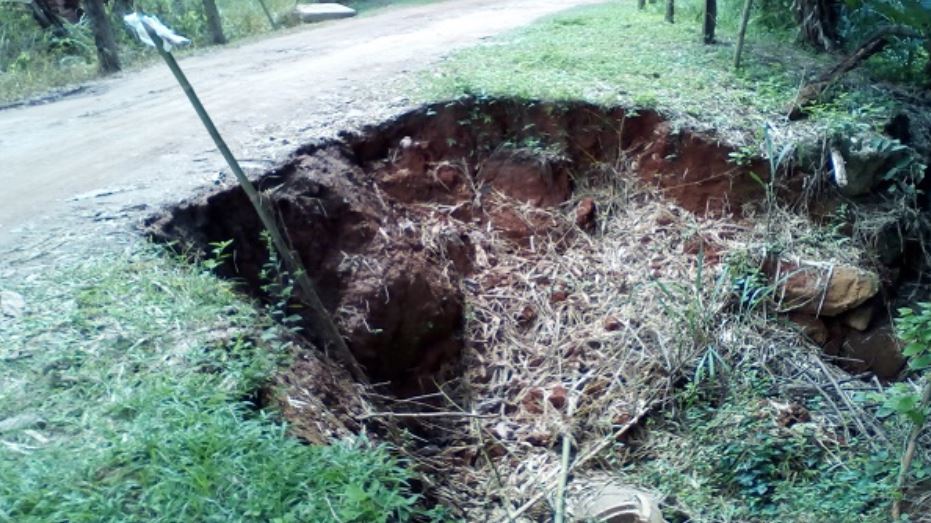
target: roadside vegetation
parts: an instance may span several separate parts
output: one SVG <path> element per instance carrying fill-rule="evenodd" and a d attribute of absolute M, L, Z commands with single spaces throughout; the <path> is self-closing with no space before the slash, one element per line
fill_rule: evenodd
<path fill-rule="evenodd" d="M 708 46 L 701 41 L 701 2 L 677 2 L 677 23 L 664 23 L 659 4 L 647 4 L 643 11 L 621 2 L 578 8 L 480 46 L 456 54 L 431 75 L 431 80 L 421 92 L 425 99 L 464 96 L 516 96 L 532 99 L 562 100 L 583 99 L 603 104 L 656 108 L 685 126 L 714 132 L 731 143 L 756 146 L 762 143 L 762 130 L 767 124 L 781 127 L 788 108 L 807 78 L 835 63 L 836 55 L 816 54 L 795 43 L 796 31 L 789 15 L 778 16 L 777 9 L 756 14 L 751 18 L 742 68 L 733 68 L 734 51 L 740 4 L 737 0 L 721 1 L 716 43 Z M 878 75 L 889 75 L 919 84 L 923 52 L 906 41 L 880 55 L 861 73 L 875 73 L 854 83 L 840 84 L 812 108 L 810 121 L 792 127 L 793 134 L 814 135 L 828 127 L 881 125 L 900 107 Z M 911 61 L 901 61 L 902 55 L 912 56 Z"/>
<path fill-rule="evenodd" d="M 84 261 L 62 266 L 14 285 L 3 282 L 4 291 L 21 294 L 26 306 L 19 318 L 0 316 L 0 493 L 0 522 L 88 521 L 249 521 L 264 522 L 339 521 L 405 521 L 415 514 L 418 497 L 409 491 L 410 473 L 384 448 L 361 437 L 327 446 L 306 446 L 292 437 L 275 414 L 259 405 L 259 391 L 294 348 L 288 333 L 203 266 L 189 264 L 152 247 L 136 246 L 124 252 L 99 252 Z"/>
<path fill-rule="evenodd" d="M 805 87 L 870 40 L 910 4 L 906 2 L 857 3 L 833 32 L 796 26 L 786 2 L 771 2 L 752 12 L 742 68 L 733 65 L 742 1 L 721 0 L 712 46 L 702 25 L 706 2 L 676 2 L 674 24 L 664 21 L 669 4 L 621 2 L 576 9 L 451 57 L 415 89 L 424 101 L 460 97 L 574 100 L 656 109 L 681 126 L 709 130 L 739 148 L 732 162 L 740 167 L 761 156 L 771 164 L 763 212 L 751 216 L 759 230 L 751 249 L 731 252 L 716 275 L 704 274 L 702 252 L 694 288 L 684 286 L 667 313 L 685 327 L 675 340 L 691 350 L 682 378 L 651 414 L 643 430 L 607 460 L 623 481 L 661 494 L 666 519 L 675 522 L 810 521 L 869 522 L 898 521 L 920 521 L 931 475 L 927 436 L 931 323 L 928 304 L 899 309 L 896 325 L 910 363 L 895 386 L 840 376 L 785 336 L 793 332 L 765 303 L 775 292 L 754 264 L 761 253 L 851 251 L 868 247 L 851 242 L 849 216 L 841 212 L 809 228 L 795 227 L 795 213 L 777 204 L 773 180 L 786 172 L 785 158 L 806 143 L 828 144 L 838 133 L 879 135 L 890 118 L 908 107 L 897 94 L 925 85 L 929 57 L 922 32 L 888 36 L 880 51 L 829 83 L 803 106 L 807 119 L 793 124 L 787 119 Z M 361 438 L 328 446 L 305 446 L 292 437 L 274 411 L 260 404 L 258 392 L 295 351 L 289 331 L 213 275 L 210 264 L 189 264 L 146 246 L 115 256 L 109 252 L 2 287 L 22 295 L 29 311 L 18 320 L 0 319 L 0 521 L 170 521 L 193 520 L 294 521 L 396 521 L 443 518 L 443 513 L 422 510 L 410 485 L 414 476 L 388 449 Z M 66 38 L 35 30 L 0 34 L 0 99 L 6 100 L 96 76 L 96 52 L 90 30 L 82 22 L 70 27 Z M 927 204 L 919 187 L 925 166 L 910 156 L 909 163 L 885 179 L 886 204 L 919 222 Z M 150 10 L 200 46 L 208 42 L 198 2 L 152 3 Z M 219 1 L 229 39 L 270 31 L 263 13 L 244 2 Z M 118 30 L 125 64 L 142 63 L 142 51 Z M 27 12 L 4 8 L 0 14 L 19 27 L 32 22 Z M 292 2 L 266 0 L 276 14 L 289 9 Z M 726 344 L 739 331 L 759 336 Z M 659 281 L 657 296 L 679 292 Z M 911 239 L 920 243 L 924 231 L 916 224 Z"/>
<path fill-rule="evenodd" d="M 0 2 L 0 105 L 90 80 L 99 76 L 101 72 L 92 20 L 87 16 L 72 19 L 58 16 L 59 26 L 42 27 L 35 18 L 28 2 Z M 153 14 L 178 33 L 192 40 L 192 46 L 181 53 L 193 53 L 217 43 L 216 28 L 209 25 L 202 0 L 137 0 L 135 6 L 147 13 Z M 220 19 L 221 41 L 234 42 L 274 32 L 259 0 L 215 0 Z M 112 30 L 120 68 L 132 69 L 152 62 L 154 58 L 126 29 L 121 19 L 123 10 L 133 2 L 110 2 L 106 13 Z M 295 5 L 294 0 L 262 0 L 280 30 L 296 23 L 288 17 Z M 428 0 L 357 0 L 345 3 L 363 13 L 398 4 L 424 3 Z"/>

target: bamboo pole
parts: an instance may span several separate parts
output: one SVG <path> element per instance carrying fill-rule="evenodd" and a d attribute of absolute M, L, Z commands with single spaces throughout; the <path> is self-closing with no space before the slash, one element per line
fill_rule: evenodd
<path fill-rule="evenodd" d="M 367 378 L 362 369 L 340 334 L 332 318 L 325 308 L 320 299 L 315 287 L 298 256 L 291 250 L 272 215 L 268 210 L 259 192 L 245 174 L 217 129 L 193 88 L 172 54 L 164 49 L 162 40 L 153 28 L 149 25 L 144 17 L 139 18 L 156 48 L 187 96 L 195 111 L 240 184 L 256 211 L 263 225 L 271 237 L 274 245 L 297 283 L 305 303 L 309 307 L 312 327 L 325 349 L 334 349 L 337 357 L 348 369 L 356 380 L 367 384 Z"/>

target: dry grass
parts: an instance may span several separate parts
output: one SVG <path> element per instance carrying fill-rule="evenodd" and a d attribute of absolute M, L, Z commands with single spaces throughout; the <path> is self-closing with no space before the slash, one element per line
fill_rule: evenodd
<path fill-rule="evenodd" d="M 469 520 L 534 520 L 555 510 L 557 484 L 564 471 L 560 453 L 564 438 L 571 442 L 570 466 L 576 479 L 615 468 L 629 458 L 626 434 L 652 412 L 669 408 L 676 389 L 694 378 L 712 350 L 724 368 L 758 368 L 775 378 L 784 394 L 823 395 L 833 410 L 818 419 L 827 434 L 875 434 L 877 445 L 889 446 L 879 422 L 850 398 L 864 386 L 839 369 L 822 363 L 817 350 L 762 303 L 753 309 L 735 299 L 734 282 L 778 241 L 784 254 L 847 263 L 860 259 L 860 253 L 841 241 L 811 240 L 824 232 L 796 214 L 773 208 L 771 221 L 755 215 L 740 223 L 725 217 L 699 217 L 665 200 L 657 190 L 642 186 L 623 162 L 579 177 L 574 198 L 560 209 L 542 210 L 493 196 L 482 201 L 487 210 L 510 205 L 536 233 L 522 246 L 491 227 L 467 225 L 448 219 L 451 206 L 423 205 L 417 211 L 422 242 L 435 257 L 445 257 L 442 237 L 457 227 L 467 233 L 475 250 L 473 273 L 461 282 L 467 305 L 464 355 L 433 394 L 401 400 L 370 392 L 359 421 L 379 421 L 405 454 L 420 466 L 431 495 Z M 591 197 L 598 205 L 597 230 L 586 234 L 574 224 L 574 210 L 582 199 Z M 581 482 L 576 480 L 569 490 L 577 491 Z"/>

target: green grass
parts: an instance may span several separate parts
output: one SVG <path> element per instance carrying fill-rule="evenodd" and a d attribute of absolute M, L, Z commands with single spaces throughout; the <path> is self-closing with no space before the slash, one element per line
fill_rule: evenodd
<path fill-rule="evenodd" d="M 708 394 L 707 387 L 688 387 L 677 396 L 677 407 L 650 421 L 637 461 L 619 471 L 624 481 L 662 492 L 666 497 L 665 518 L 672 523 L 688 521 L 693 523 L 762 521 L 808 523 L 828 521 L 842 523 L 889 521 L 889 503 L 892 498 L 898 457 L 884 450 L 876 451 L 864 439 L 846 441 L 815 423 L 801 423 L 787 427 L 778 423 L 775 410 L 770 403 L 772 385 L 763 371 L 747 368 L 736 371 L 731 382 Z M 831 415 L 830 407 L 811 399 L 806 406 L 816 421 L 825 414 Z"/>
<path fill-rule="evenodd" d="M 278 366 L 289 347 L 278 328 L 226 284 L 203 270 L 143 247 L 128 254 L 91 255 L 84 261 L 2 286 L 25 296 L 28 311 L 17 320 L 0 317 L 0 480 L 0 522 L 85 521 L 404 521 L 417 511 L 417 498 L 408 488 L 409 473 L 385 449 L 360 439 L 325 447 L 303 445 L 286 433 L 286 427 L 270 412 L 258 409 L 247 400 Z"/>
<path fill-rule="evenodd" d="M 679 2 L 679 17 L 676 24 L 664 23 L 658 4 L 640 12 L 632 2 L 616 2 L 577 8 L 551 17 L 486 44 L 457 53 L 433 72 L 420 92 L 423 99 L 450 98 L 464 95 L 517 97 L 554 100 L 583 99 L 604 104 L 656 108 L 692 126 L 715 129 L 720 135 L 733 135 L 734 142 L 756 142 L 765 124 L 779 125 L 789 102 L 793 100 L 804 75 L 833 63 L 834 57 L 814 56 L 792 45 L 787 33 L 762 29 L 758 23 L 750 27 L 743 68 L 736 72 L 732 67 L 736 29 L 735 1 L 723 2 L 717 45 L 703 45 L 696 1 Z M 893 109 L 878 88 L 863 86 L 820 107 L 810 122 L 795 126 L 814 125 L 820 128 L 856 124 L 875 125 Z"/>

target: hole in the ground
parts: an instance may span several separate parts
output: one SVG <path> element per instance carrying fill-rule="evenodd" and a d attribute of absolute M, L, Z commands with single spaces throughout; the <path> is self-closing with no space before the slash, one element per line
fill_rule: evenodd
<path fill-rule="evenodd" d="M 586 104 L 529 103 L 509 100 L 468 100 L 428 106 L 355 136 L 301 150 L 292 161 L 261 179 L 261 186 L 286 229 L 290 240 L 318 285 L 322 299 L 336 317 L 352 349 L 375 381 L 391 381 L 395 393 L 412 394 L 429 391 L 443 365 L 455 361 L 463 344 L 464 297 L 459 283 L 473 275 L 476 258 L 484 255 L 475 234 L 489 234 L 507 239 L 514 249 L 534 249 L 539 238 L 558 238 L 577 233 L 568 222 L 554 219 L 552 211 L 567 205 L 580 178 L 623 162 L 683 208 L 696 213 L 723 213 L 759 200 L 763 191 L 747 172 L 766 177 L 762 163 L 740 168 L 728 162 L 728 149 L 698 135 L 674 130 L 654 111 L 634 113 Z M 268 283 L 268 253 L 258 220 L 241 189 L 231 188 L 179 207 L 149 225 L 157 238 L 181 241 L 208 253 L 212 243 L 233 240 L 234 256 L 222 270 L 224 275 L 243 279 L 254 294 L 261 296 Z M 595 227 L 596 203 L 586 199 L 572 212 L 582 230 Z M 555 290 L 555 302 L 565 291 Z M 433 230 L 422 229 L 429 220 Z"/>
<path fill-rule="evenodd" d="M 377 386 L 366 394 L 390 412 L 371 412 L 341 372 L 309 354 L 300 355 L 278 381 L 289 393 L 281 403 L 296 432 L 312 443 L 359 430 L 371 420 L 392 419 L 411 432 L 420 462 L 437 471 L 502 464 L 518 472 L 498 481 L 517 485 L 527 477 L 526 463 L 544 462 L 558 443 L 562 417 L 575 410 L 579 430 L 601 439 L 645 414 L 638 390 L 650 388 L 643 379 L 678 381 L 668 367 L 676 341 L 669 338 L 670 304 L 686 308 L 702 289 L 666 288 L 657 281 L 701 282 L 701 264 L 716 265 L 745 226 L 738 218 L 763 206 L 768 166 L 759 160 L 740 166 L 732 162 L 732 150 L 704 136 L 672 128 L 659 114 L 584 104 L 471 99 L 427 106 L 353 136 L 300 149 L 289 162 L 258 181 L 352 350 Z M 258 219 L 241 189 L 232 186 L 178 206 L 148 223 L 153 236 L 207 254 L 214 243 L 232 240 L 233 254 L 220 269 L 225 276 L 241 279 L 252 294 L 275 303 L 269 253 Z M 423 487 L 468 513 L 463 493 L 477 490 L 467 474 L 451 473 Z M 816 333 L 828 350 L 851 335 L 839 320 L 814 320 Z M 345 404 L 339 416 L 327 415 L 325 405 Z M 292 302 L 283 315 L 302 312 Z M 805 326 L 810 315 L 794 318 Z"/>

